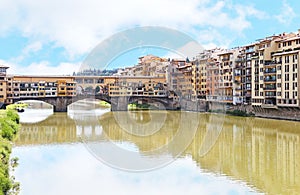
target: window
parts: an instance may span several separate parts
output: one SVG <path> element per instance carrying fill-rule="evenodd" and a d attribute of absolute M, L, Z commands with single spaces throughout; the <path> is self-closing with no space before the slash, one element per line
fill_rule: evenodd
<path fill-rule="evenodd" d="M 285 92 L 285 99 L 288 99 L 289 97 L 289 92 Z"/>
<path fill-rule="evenodd" d="M 278 74 L 278 79 L 281 79 L 281 74 Z"/>
<path fill-rule="evenodd" d="M 289 56 L 285 56 L 285 63 L 289 63 Z"/>
<path fill-rule="evenodd" d="M 280 71 L 281 70 L 281 66 L 278 66 L 277 69 L 278 70 Z"/>
<path fill-rule="evenodd" d="M 284 48 L 286 46 L 286 42 L 284 42 L 283 45 Z"/>
<path fill-rule="evenodd" d="M 292 42 L 290 41 L 288 41 L 288 46 L 291 46 L 292 44 Z"/>
<path fill-rule="evenodd" d="M 285 65 L 285 72 L 289 72 L 289 65 Z"/>
<path fill-rule="evenodd" d="M 285 81 L 289 81 L 289 74 L 285 74 Z"/>
<path fill-rule="evenodd" d="M 293 71 L 294 73 L 297 69 L 297 64 L 293 64 Z"/>
<path fill-rule="evenodd" d="M 293 64 L 297 59 L 297 54 L 296 54 L 294 55 L 293 56 Z"/>
<path fill-rule="evenodd" d="M 297 73 L 293 73 L 293 80 L 294 82 L 297 78 Z"/>
<path fill-rule="evenodd" d="M 279 88 L 281 88 L 281 83 L 278 83 L 277 86 Z"/>
<path fill-rule="evenodd" d="M 289 83 L 285 83 L 285 90 L 289 90 Z"/>

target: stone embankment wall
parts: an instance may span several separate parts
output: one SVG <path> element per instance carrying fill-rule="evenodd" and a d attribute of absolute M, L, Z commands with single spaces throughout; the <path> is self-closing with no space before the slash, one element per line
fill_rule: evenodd
<path fill-rule="evenodd" d="M 227 105 L 222 103 L 208 102 L 201 100 L 195 101 L 181 100 L 181 108 L 182 110 L 199 112 L 210 112 L 208 111 L 216 112 L 214 111 L 222 112 L 238 110 L 250 115 L 257 117 L 288 120 L 300 121 L 300 108 L 296 108 L 280 107 L 276 109 L 272 108 L 265 108 L 257 107 L 250 105 Z"/>
<path fill-rule="evenodd" d="M 185 100 L 181 100 L 180 105 L 181 109 L 187 111 L 204 112 L 206 112 L 208 109 L 208 105 L 206 101 L 201 100 L 193 101 Z"/>
<path fill-rule="evenodd" d="M 260 117 L 268 118 L 279 119 L 291 120 L 300 121 L 300 109 L 298 108 L 290 108 L 284 107 L 286 108 L 270 109 L 266 109 L 258 107 L 254 107 L 253 109 L 254 109 L 255 116 Z"/>

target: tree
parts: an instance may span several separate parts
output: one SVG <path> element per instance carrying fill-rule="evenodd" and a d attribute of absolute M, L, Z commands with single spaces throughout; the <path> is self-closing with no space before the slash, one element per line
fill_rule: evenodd
<path fill-rule="evenodd" d="M 13 177 L 10 177 L 9 170 L 13 168 L 17 165 L 17 159 L 14 159 L 10 160 L 11 148 L 11 143 L 16 136 L 17 132 L 19 128 L 19 117 L 16 111 L 7 109 L 9 110 L 4 111 L 0 111 L 0 195 L 9 194 L 16 194 L 19 190 L 19 184 L 14 181 Z"/>
<path fill-rule="evenodd" d="M 99 93 L 101 89 L 98 85 L 95 89 L 95 94 Z"/>

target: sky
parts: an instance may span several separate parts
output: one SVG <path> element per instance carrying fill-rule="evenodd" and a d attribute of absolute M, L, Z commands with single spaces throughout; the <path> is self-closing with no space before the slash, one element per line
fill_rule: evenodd
<path fill-rule="evenodd" d="M 0 64 L 11 67 L 7 70 L 9 74 L 26 74 L 35 75 L 39 74 L 66 75 L 79 71 L 82 64 L 92 50 L 100 43 L 117 33 L 136 27 L 153 26 L 170 28 L 184 33 L 191 37 L 207 50 L 216 47 L 229 48 L 244 45 L 267 36 L 284 32 L 296 32 L 300 27 L 299 20 L 300 3 L 296 0 L 287 0 L 267 1 L 255 0 L 249 1 L 227 0 L 218 1 L 214 0 L 154 0 L 150 1 L 140 0 L 112 0 L 108 1 L 100 0 L 45 0 L 41 1 L 31 0 L 0 0 Z M 137 62 L 136 57 L 152 52 L 144 49 L 140 53 L 136 52 L 123 60 L 115 60 L 125 66 Z"/>

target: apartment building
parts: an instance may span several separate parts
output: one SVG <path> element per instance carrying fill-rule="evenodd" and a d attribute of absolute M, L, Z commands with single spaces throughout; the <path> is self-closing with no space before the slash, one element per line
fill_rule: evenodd
<path fill-rule="evenodd" d="M 298 66 L 299 62 L 300 42 L 300 31 L 297 33 L 291 33 L 287 34 L 285 33 L 264 38 L 260 40 L 256 45 L 256 52 L 252 56 L 252 105 L 257 106 L 261 106 L 265 108 L 277 108 L 278 106 L 289 107 L 299 107 L 299 89 L 298 85 L 299 81 L 299 71 Z"/>
<path fill-rule="evenodd" d="M 194 64 L 187 59 L 172 59 L 170 62 L 167 72 L 167 85 L 169 90 L 173 92 L 178 96 L 185 99 L 191 100 L 194 93 L 194 85 L 193 83 L 195 79 L 193 75 L 193 69 Z"/>
<path fill-rule="evenodd" d="M 116 75 L 123 76 L 146 76 L 161 77 L 165 77 L 167 69 L 169 64 L 169 60 L 166 58 L 162 58 L 152 55 L 147 55 L 138 58 L 138 64 L 137 64 L 132 67 L 128 67 L 121 69 L 119 69 Z"/>
<path fill-rule="evenodd" d="M 139 76 L 135 76 L 137 77 L 115 77 L 111 79 L 106 83 L 105 83 L 108 87 L 108 94 L 113 97 L 116 96 L 140 96 L 161 97 L 168 97 L 166 79 L 163 77 Z"/>
<path fill-rule="evenodd" d="M 196 59 L 192 62 L 193 66 L 193 73 L 192 71 L 193 77 L 193 83 L 192 81 L 193 87 L 193 91 L 192 98 L 193 100 L 200 99 L 206 99 L 207 93 L 207 64 L 209 63 L 211 55 L 210 56 L 211 51 L 207 50 L 204 51 L 196 56 Z"/>
<path fill-rule="evenodd" d="M 272 104 L 279 106 L 292 107 L 300 107 L 299 98 L 299 72 L 300 74 L 299 65 L 300 43 L 300 29 L 297 33 L 283 34 L 277 38 L 275 42 L 277 49 L 271 53 L 272 60 L 271 64 L 273 65 L 267 69 L 273 77 L 270 78 L 276 78 L 276 83 L 273 82 L 270 86 L 271 87 L 275 86 L 275 90 L 273 90 L 271 95 L 273 95 L 271 100 Z"/>
<path fill-rule="evenodd" d="M 276 64 L 272 62 L 271 57 L 271 52 L 274 52 L 276 49 L 276 42 L 277 36 L 272 36 L 259 40 L 256 44 L 256 51 L 252 57 L 252 63 L 253 69 L 252 73 L 252 78 L 254 82 L 252 84 L 253 88 L 252 89 L 252 105 L 259 106 L 266 104 L 274 104 L 275 91 L 274 87 L 276 86 L 276 72 L 273 71 L 276 70 Z"/>
<path fill-rule="evenodd" d="M 235 104 L 233 96 L 238 93 L 234 91 L 240 88 L 234 88 L 234 74 L 235 60 L 238 54 L 238 50 L 236 49 L 226 50 L 216 49 L 211 51 L 211 56 L 208 60 L 206 64 L 207 78 L 207 101 L 215 101 L 232 104 L 233 103 Z M 235 76 L 240 76 L 237 72 Z"/>
<path fill-rule="evenodd" d="M 237 48 L 236 47 L 237 54 L 238 55 L 233 58 L 235 58 L 234 71 L 233 94 L 233 104 L 251 104 L 251 96 L 252 92 L 251 89 L 252 81 L 251 77 L 252 73 L 252 56 L 255 51 L 255 46 L 256 45 L 253 44 L 245 46 Z"/>
<path fill-rule="evenodd" d="M 0 66 L 0 106 L 2 106 L 5 102 L 7 98 L 7 81 L 6 72 L 8 68 L 7 66 L 1 65 Z"/>

